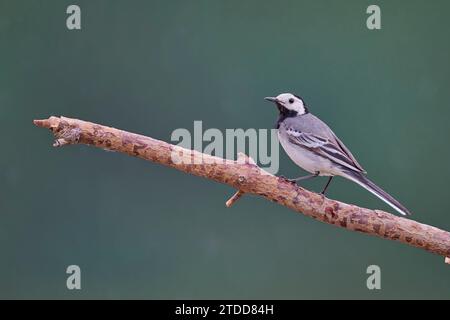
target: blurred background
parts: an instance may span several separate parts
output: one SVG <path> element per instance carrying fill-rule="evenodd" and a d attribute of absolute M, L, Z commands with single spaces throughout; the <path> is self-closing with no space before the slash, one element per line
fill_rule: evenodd
<path fill-rule="evenodd" d="M 313 112 L 328 123 L 352 151 L 374 181 L 403 202 L 413 213 L 412 219 L 450 231 L 448 184 L 450 176 L 450 124 L 450 49 L 448 17 L 449 1 L 375 1 L 381 8 L 382 30 L 368 30 L 366 8 L 374 1 L 259 1 L 122 1 L 0 0 L 0 253 L 0 298 L 92 298 L 207 299 L 396 298 L 450 298 L 450 269 L 442 257 L 398 243 L 348 231 L 316 221 L 258 197 L 246 196 L 228 210 L 223 203 L 235 192 L 232 188 L 121 154 L 105 152 L 85 145 L 54 149 L 50 132 L 34 127 L 31 120 L 57 114 L 87 120 L 169 141 L 175 128 L 193 129 L 193 120 L 203 120 L 203 128 L 273 128 L 278 112 L 262 98 L 285 91 L 300 94 Z M 362 206 L 393 211 L 372 195 L 352 183 L 339 178 L 332 183 L 327 196 Z M 66 289 L 66 267 L 72 264 L 80 265 L 82 290 Z M 82 30 L 68 31 L 66 8 L 71 4 L 80 5 Z M 368 291 L 366 268 L 373 263 L 381 267 L 381 290 Z M 291 177 L 303 174 L 280 149 L 280 174 Z M 303 184 L 308 188 L 320 191 L 327 178 Z"/>

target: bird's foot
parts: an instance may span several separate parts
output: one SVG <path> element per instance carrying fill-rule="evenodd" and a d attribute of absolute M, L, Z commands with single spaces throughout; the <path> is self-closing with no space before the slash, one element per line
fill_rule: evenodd
<path fill-rule="evenodd" d="M 296 184 L 295 185 L 297 184 L 297 180 L 295 179 L 290 179 L 282 175 L 279 176 L 279 177 L 284 180 L 292 184 Z"/>

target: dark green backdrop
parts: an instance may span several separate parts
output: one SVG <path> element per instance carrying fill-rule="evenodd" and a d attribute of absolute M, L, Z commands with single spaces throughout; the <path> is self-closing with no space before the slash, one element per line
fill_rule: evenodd
<path fill-rule="evenodd" d="M 234 189 L 130 157 L 83 146 L 52 149 L 50 133 L 34 127 L 31 120 L 60 114 L 102 123 L 167 140 L 175 128 L 192 128 L 193 120 L 203 120 L 204 128 L 272 128 L 277 113 L 262 97 L 288 91 L 302 95 L 313 112 L 328 122 L 355 154 L 372 179 L 399 198 L 414 214 L 413 219 L 450 230 L 449 187 L 450 47 L 448 17 L 449 1 L 122 1 L 34 1 L 0 0 L 0 298 L 433 298 L 450 298 L 450 267 L 439 257 L 417 249 L 323 224 L 257 197 L 245 197 L 229 210 L 223 206 Z M 392 211 L 373 196 L 353 184 L 338 178 L 329 190 L 330 197 L 368 207 Z M 366 7 L 376 2 L 382 9 L 382 30 L 372 32 L 366 28 Z M 366 267 L 374 263 L 382 267 L 382 290 L 370 292 L 366 287 Z M 82 9 L 82 31 L 66 30 L 66 7 L 75 2 Z M 77 263 L 82 269 L 82 291 L 66 290 L 66 266 Z M 291 176 L 302 174 L 282 151 L 280 174 Z M 318 191 L 325 180 L 305 184 Z"/>

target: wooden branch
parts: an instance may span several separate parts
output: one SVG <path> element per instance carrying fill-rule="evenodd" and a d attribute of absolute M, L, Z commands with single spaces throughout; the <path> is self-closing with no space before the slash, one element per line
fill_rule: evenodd
<path fill-rule="evenodd" d="M 226 205 L 227 207 L 231 207 L 237 200 L 239 200 L 242 195 L 244 195 L 244 192 L 240 190 L 238 190 L 230 199 L 226 201 Z"/>
<path fill-rule="evenodd" d="M 35 125 L 50 129 L 56 137 L 55 146 L 80 143 L 90 145 L 104 149 L 120 152 L 177 169 L 181 171 L 230 185 L 238 190 L 236 194 L 225 203 L 229 207 L 234 203 L 244 194 L 255 194 L 321 221 L 351 230 L 401 242 L 446 257 L 450 257 L 450 233 L 441 229 L 387 213 L 379 210 L 371 210 L 329 199 L 323 196 L 304 189 L 283 179 L 270 174 L 257 166 L 251 158 L 241 154 L 236 161 L 219 158 L 177 146 L 145 136 L 75 119 L 60 117 L 50 117 L 49 119 L 33 121 Z"/>

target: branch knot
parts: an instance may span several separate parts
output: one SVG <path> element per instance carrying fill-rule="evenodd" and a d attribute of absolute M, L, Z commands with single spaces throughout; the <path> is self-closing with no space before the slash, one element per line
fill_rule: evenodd
<path fill-rule="evenodd" d="M 81 134 L 81 130 L 78 126 L 72 125 L 64 121 L 61 121 L 60 125 L 56 128 L 51 128 L 51 129 L 54 133 L 56 139 L 53 145 L 54 147 L 58 147 L 63 146 L 69 144 L 76 144 L 79 142 Z"/>

